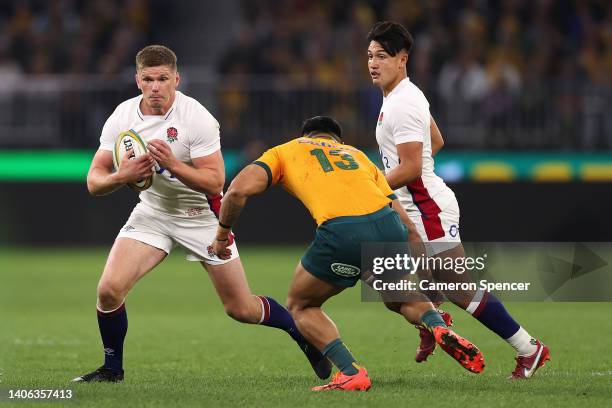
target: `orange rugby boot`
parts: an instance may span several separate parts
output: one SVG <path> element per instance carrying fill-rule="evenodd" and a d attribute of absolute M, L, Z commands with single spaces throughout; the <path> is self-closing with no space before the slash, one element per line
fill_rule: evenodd
<path fill-rule="evenodd" d="M 342 373 L 343 372 L 338 372 L 333 376 L 332 381 L 328 384 L 311 388 L 314 391 L 341 390 L 350 391 L 368 391 L 371 386 L 371 381 L 365 368 L 359 366 L 359 371 L 357 374 L 349 376 Z"/>
<path fill-rule="evenodd" d="M 469 341 L 463 338 L 448 328 L 438 326 L 433 328 L 433 333 L 437 343 L 448 354 L 461 364 L 467 370 L 474 373 L 481 373 L 484 369 L 485 363 L 483 355 L 476 346 Z"/>
<path fill-rule="evenodd" d="M 436 340 L 434 336 L 423 324 L 415 326 L 419 331 L 420 342 L 416 352 L 415 359 L 417 363 L 425 362 L 430 355 L 433 354 L 436 346 Z M 445 323 L 449 327 L 453 325 L 453 321 L 451 315 L 447 312 L 440 309 L 437 309 Z"/>

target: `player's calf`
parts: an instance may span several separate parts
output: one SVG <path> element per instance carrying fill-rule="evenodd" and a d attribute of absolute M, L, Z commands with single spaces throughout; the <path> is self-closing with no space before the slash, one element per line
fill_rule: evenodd
<path fill-rule="evenodd" d="M 128 325 L 126 308 L 123 302 L 119 307 L 114 310 L 104 311 L 98 308 L 97 313 L 98 324 L 103 345 L 104 357 L 104 365 L 96 370 L 92 372 L 73 379 L 74 382 L 115 382 L 122 381 L 124 376 L 123 365 L 123 347 Z"/>
<path fill-rule="evenodd" d="M 466 310 L 470 314 L 484 325 L 503 339 L 516 350 L 519 359 L 527 358 L 536 355 L 541 348 L 541 343 L 533 337 L 512 317 L 503 304 L 493 294 L 479 290 L 475 293 L 474 297 Z"/>
<path fill-rule="evenodd" d="M 266 326 L 278 328 L 287 332 L 298 345 L 307 358 L 313 370 L 318 377 L 322 379 L 328 378 L 331 374 L 332 369 L 331 364 L 327 358 L 312 344 L 303 336 L 296 325 L 291 313 L 271 297 L 259 296 L 254 297 L 261 305 L 261 316 L 257 323 Z"/>

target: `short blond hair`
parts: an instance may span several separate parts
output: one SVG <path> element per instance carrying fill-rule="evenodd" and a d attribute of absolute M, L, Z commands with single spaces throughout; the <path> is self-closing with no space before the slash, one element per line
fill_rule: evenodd
<path fill-rule="evenodd" d="M 148 67 L 155 67 L 165 65 L 170 66 L 174 72 L 177 68 L 177 58 L 175 53 L 167 47 L 162 45 L 149 45 L 140 50 L 137 54 L 135 60 L 137 70 Z"/>

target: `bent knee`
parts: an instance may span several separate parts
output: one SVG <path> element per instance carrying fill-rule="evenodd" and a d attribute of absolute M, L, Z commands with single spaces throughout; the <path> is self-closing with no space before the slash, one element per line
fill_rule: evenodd
<path fill-rule="evenodd" d="M 122 304 L 127 293 L 125 289 L 120 285 L 111 282 L 101 281 L 98 286 L 97 293 L 98 299 L 98 303 L 102 310 L 110 310 L 114 309 L 118 307 Z"/>
<path fill-rule="evenodd" d="M 287 309 L 290 313 L 294 319 L 295 319 L 310 306 L 308 303 L 301 299 L 292 297 L 287 298 Z"/>

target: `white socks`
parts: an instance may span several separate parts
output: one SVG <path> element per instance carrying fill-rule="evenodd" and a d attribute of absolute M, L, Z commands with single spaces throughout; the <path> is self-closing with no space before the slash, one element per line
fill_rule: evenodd
<path fill-rule="evenodd" d="M 533 354 L 537 351 L 537 347 L 535 339 L 529 335 L 527 331 L 521 327 L 516 333 L 506 340 L 518 353 L 519 356 L 529 356 Z"/>

